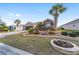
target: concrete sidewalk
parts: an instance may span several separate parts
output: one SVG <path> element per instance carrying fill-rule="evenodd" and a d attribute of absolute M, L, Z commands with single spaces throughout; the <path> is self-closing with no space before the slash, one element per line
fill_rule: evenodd
<path fill-rule="evenodd" d="M 13 47 L 2 43 L 0 43 L 0 55 L 34 55 L 32 54 L 27 52 Z"/>

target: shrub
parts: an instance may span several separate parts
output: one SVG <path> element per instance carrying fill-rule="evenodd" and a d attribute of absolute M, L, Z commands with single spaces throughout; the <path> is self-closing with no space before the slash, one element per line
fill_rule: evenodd
<path fill-rule="evenodd" d="M 54 34 L 56 33 L 51 30 L 49 30 L 48 33 L 50 34 Z"/>
<path fill-rule="evenodd" d="M 0 26 L 0 31 L 8 31 L 8 27 L 6 26 L 2 26 L 1 28 Z"/>
<path fill-rule="evenodd" d="M 35 34 L 39 34 L 39 31 L 38 30 L 34 30 L 33 34 L 34 33 Z"/>
<path fill-rule="evenodd" d="M 56 29 L 51 29 L 54 31 L 56 31 Z"/>
<path fill-rule="evenodd" d="M 32 34 L 34 30 L 34 29 L 31 28 L 27 31 L 31 34 Z"/>
<path fill-rule="evenodd" d="M 68 32 L 61 32 L 62 35 L 67 36 L 68 34 Z"/>
<path fill-rule="evenodd" d="M 79 36 L 79 32 L 77 31 L 78 32 L 73 32 L 77 34 L 77 36 Z"/>
<path fill-rule="evenodd" d="M 71 37 L 76 37 L 78 35 L 76 33 L 72 32 L 70 32 L 69 35 Z"/>
<path fill-rule="evenodd" d="M 37 22 L 36 28 L 39 28 L 37 29 L 41 30 L 43 26 L 42 22 Z"/>
<path fill-rule="evenodd" d="M 64 28 L 62 27 L 59 28 L 60 30 L 64 30 Z"/>
<path fill-rule="evenodd" d="M 5 26 L 4 25 L 3 30 L 8 30 L 8 28 L 9 27 Z"/>

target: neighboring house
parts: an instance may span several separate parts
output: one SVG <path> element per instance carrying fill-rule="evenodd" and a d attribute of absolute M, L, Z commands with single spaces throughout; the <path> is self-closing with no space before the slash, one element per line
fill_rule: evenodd
<path fill-rule="evenodd" d="M 17 28 L 16 26 L 16 30 L 23 30 L 24 25 L 20 24 L 19 24 Z"/>
<path fill-rule="evenodd" d="M 40 26 L 40 30 L 44 30 L 53 29 L 54 25 L 53 27 L 53 20 L 49 19 L 45 19 L 44 21 L 38 22 L 37 21 L 36 26 L 35 24 L 33 28 L 35 28 L 37 25 L 38 24 L 40 23 L 41 27 Z M 42 23 L 41 24 L 41 22 L 42 22 Z"/>
<path fill-rule="evenodd" d="M 47 19 L 43 21 L 44 27 L 46 29 L 52 29 L 54 27 L 53 24 L 53 20 L 49 19 Z"/>
<path fill-rule="evenodd" d="M 9 31 L 12 31 L 16 29 L 16 25 L 12 25 L 8 26 Z"/>
<path fill-rule="evenodd" d="M 46 20 L 42 21 L 43 27 L 45 29 L 52 29 L 53 27 L 53 20 L 49 19 L 44 19 Z M 38 22 L 34 23 L 32 22 L 28 22 L 23 26 L 23 30 L 28 30 L 30 28 L 35 28 Z"/>
<path fill-rule="evenodd" d="M 79 30 L 79 19 L 77 19 L 75 20 L 70 22 L 63 25 L 61 26 L 65 29 L 70 30 Z"/>
<path fill-rule="evenodd" d="M 28 22 L 24 25 L 23 29 L 26 30 L 30 29 L 28 28 L 33 28 L 35 24 L 36 23 Z"/>
<path fill-rule="evenodd" d="M 16 31 L 23 30 L 24 26 L 23 24 L 19 24 L 18 27 L 16 25 L 12 25 L 8 26 L 10 32 L 11 31 L 15 30 Z"/>

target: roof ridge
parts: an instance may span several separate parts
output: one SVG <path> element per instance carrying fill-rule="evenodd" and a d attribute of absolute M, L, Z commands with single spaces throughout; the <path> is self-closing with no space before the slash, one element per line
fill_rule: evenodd
<path fill-rule="evenodd" d="M 75 21 L 79 21 L 79 18 L 75 20 L 73 20 L 65 24 L 61 25 L 62 26 L 68 24 L 75 22 Z M 79 22 L 77 22 L 77 23 L 78 23 Z"/>

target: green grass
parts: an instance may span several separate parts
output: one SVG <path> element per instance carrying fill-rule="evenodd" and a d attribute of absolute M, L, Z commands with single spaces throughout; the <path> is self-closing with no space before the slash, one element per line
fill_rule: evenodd
<path fill-rule="evenodd" d="M 64 30 L 62 31 L 73 32 L 78 31 L 79 33 L 79 30 Z"/>
<path fill-rule="evenodd" d="M 63 54 L 53 49 L 50 44 L 50 40 L 55 39 L 51 37 L 50 38 L 44 37 L 33 37 L 35 36 L 27 37 L 29 36 L 24 37 L 21 35 L 12 35 L 5 38 L 1 39 L 0 38 L 0 42 L 10 45 L 17 48 L 21 49 L 25 51 L 29 51 L 28 52 L 38 55 L 36 54 L 43 55 L 63 55 Z M 77 44 L 79 47 L 79 40 L 67 40 L 73 42 Z"/>

